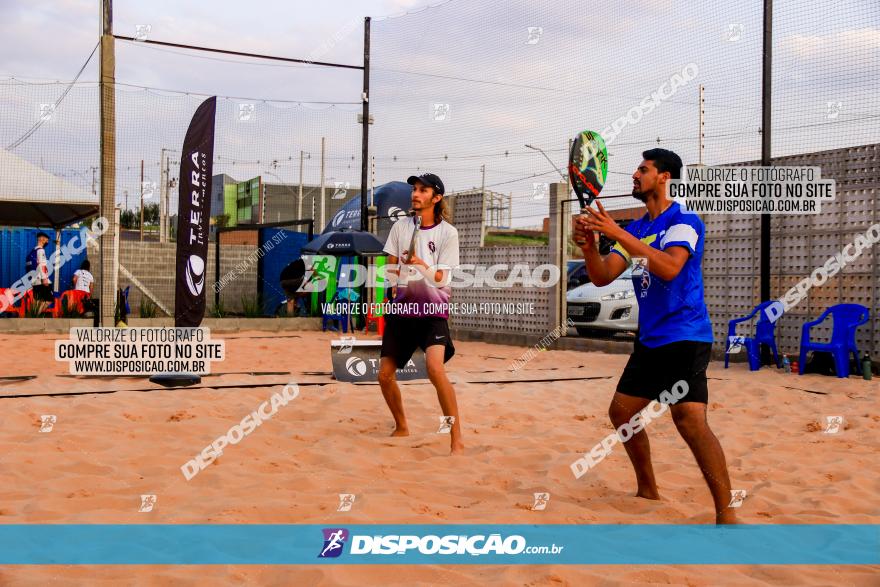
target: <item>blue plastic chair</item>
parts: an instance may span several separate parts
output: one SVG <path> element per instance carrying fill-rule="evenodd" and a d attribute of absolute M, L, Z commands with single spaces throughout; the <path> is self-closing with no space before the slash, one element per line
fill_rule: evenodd
<path fill-rule="evenodd" d="M 736 336 L 736 325 L 750 320 L 760 311 L 760 315 L 756 324 L 754 337 L 743 337 L 743 345 L 747 351 L 750 370 L 755 372 L 761 368 L 760 349 L 762 344 L 768 346 L 772 352 L 775 363 L 779 366 L 779 360 L 775 337 L 776 321 L 772 320 L 767 316 L 766 309 L 776 302 L 766 301 L 755 307 L 750 314 L 744 317 L 730 320 L 728 326 L 728 334 L 725 353 L 725 368 L 728 368 L 732 336 Z"/>
<path fill-rule="evenodd" d="M 799 366 L 799 374 L 803 375 L 808 351 L 831 353 L 834 359 L 835 369 L 838 378 L 845 378 L 849 376 L 849 357 L 850 353 L 854 356 L 859 374 L 861 374 L 861 366 L 859 362 L 859 355 L 855 340 L 855 335 L 858 327 L 868 321 L 870 316 L 869 308 L 858 304 L 839 304 L 827 308 L 817 320 L 803 324 L 801 342 Z M 833 315 L 833 328 L 830 343 L 814 342 L 810 340 L 810 332 L 811 328 L 823 322 L 828 315 Z"/>
<path fill-rule="evenodd" d="M 348 329 L 348 325 L 350 318 L 348 314 L 343 311 L 336 313 L 327 313 L 322 316 L 322 331 L 326 331 L 328 322 L 335 321 L 339 322 L 343 333 L 347 333 Z M 341 302 L 339 292 L 336 292 L 330 300 L 330 304 L 338 306 Z"/>

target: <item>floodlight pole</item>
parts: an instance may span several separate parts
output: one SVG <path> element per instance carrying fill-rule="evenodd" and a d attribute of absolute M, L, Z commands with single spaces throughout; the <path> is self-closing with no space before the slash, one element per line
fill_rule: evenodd
<path fill-rule="evenodd" d="M 772 108 L 771 94 L 772 90 L 772 15 L 773 5 L 772 0 L 763 0 L 763 38 L 762 81 L 761 166 L 772 166 L 771 120 Z M 759 303 L 770 300 L 770 267 L 771 227 L 770 216 L 762 213 L 760 225 L 760 294 Z M 769 349 L 762 345 L 761 362 L 770 362 L 770 354 Z"/>
<path fill-rule="evenodd" d="M 100 182 L 99 215 L 108 221 L 108 229 L 99 237 L 100 253 L 99 306 L 97 310 L 102 325 L 114 326 L 114 310 L 118 280 L 116 263 L 117 253 L 115 249 L 118 231 L 115 196 L 115 58 L 112 11 L 112 0 L 101 0 L 101 30 L 99 60 L 100 126 Z"/>
<path fill-rule="evenodd" d="M 364 53 L 363 76 L 362 109 L 362 149 L 361 170 L 360 227 L 362 231 L 368 231 L 367 201 L 368 179 L 369 151 L 368 143 L 369 137 L 369 109 L 370 47 L 370 31 L 371 17 L 364 17 Z"/>

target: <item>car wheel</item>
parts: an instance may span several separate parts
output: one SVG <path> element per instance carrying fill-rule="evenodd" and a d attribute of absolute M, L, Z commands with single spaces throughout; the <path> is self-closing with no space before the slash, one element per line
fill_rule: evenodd
<path fill-rule="evenodd" d="M 581 336 L 604 339 L 613 337 L 615 333 L 614 331 L 602 329 L 598 329 L 586 327 L 576 327 L 577 332 Z"/>

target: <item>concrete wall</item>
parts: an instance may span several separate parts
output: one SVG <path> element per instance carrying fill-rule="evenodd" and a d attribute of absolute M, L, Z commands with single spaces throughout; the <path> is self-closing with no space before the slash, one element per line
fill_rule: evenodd
<path fill-rule="evenodd" d="M 822 167 L 822 177 L 836 179 L 836 197 L 834 202 L 823 204 L 821 213 L 813 215 L 772 215 L 771 220 L 771 295 L 777 299 L 854 240 L 856 234 L 863 233 L 872 225 L 880 221 L 880 203 L 877 198 L 880 181 L 880 144 L 869 145 L 773 159 L 775 165 Z M 706 300 L 715 330 L 716 346 L 725 344 L 728 319 L 744 315 L 760 302 L 760 215 L 703 215 L 707 231 L 703 268 Z M 874 358 L 880 351 L 880 265 L 877 260 L 880 249 L 876 247 L 863 251 L 862 256 L 821 287 L 811 289 L 807 298 L 779 321 L 777 328 L 777 344 L 789 354 L 799 352 L 802 323 L 817 318 L 829 306 L 840 303 L 859 303 L 871 309 L 871 321 L 858 330 L 857 342 L 861 350 L 869 350 Z M 827 325 L 811 331 L 819 336 L 830 336 L 830 319 Z M 757 161 L 740 165 L 758 165 Z"/>
<path fill-rule="evenodd" d="M 121 264 L 172 312 L 174 308 L 175 265 L 176 243 L 164 243 L 129 241 L 124 241 L 120 243 L 119 259 Z M 257 290 L 257 262 L 255 257 L 246 267 L 243 273 L 223 288 L 221 294 L 221 301 L 226 311 L 241 311 L 241 295 L 255 297 Z M 256 251 L 256 247 L 244 245 L 221 245 L 221 278 L 241 263 L 247 263 L 248 258 Z M 206 279 L 206 300 L 208 311 L 214 306 L 215 261 L 214 243 L 210 243 Z M 132 311 L 132 316 L 139 316 L 138 310 L 142 294 L 120 270 L 118 287 L 123 288 L 132 285 L 129 295 L 129 305 Z"/>
<path fill-rule="evenodd" d="M 556 294 L 555 288 L 517 287 L 510 288 L 454 288 L 451 302 L 459 304 L 504 303 L 533 303 L 535 313 L 518 315 L 484 313 L 450 316 L 450 325 L 458 335 L 465 336 L 464 332 L 475 332 L 506 333 L 540 338 L 553 328 L 552 307 L 551 301 Z M 460 263 L 487 266 L 498 264 L 526 264 L 532 269 L 540 265 L 553 262 L 550 246 L 515 246 L 483 247 L 485 215 L 482 195 L 478 191 L 456 194 L 452 223 L 459 231 Z M 507 278 L 507 273 L 498 273 L 498 280 Z"/>

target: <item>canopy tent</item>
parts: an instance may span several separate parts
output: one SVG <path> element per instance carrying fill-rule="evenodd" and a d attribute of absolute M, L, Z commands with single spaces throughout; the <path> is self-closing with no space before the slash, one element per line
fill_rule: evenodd
<path fill-rule="evenodd" d="M 0 225 L 11 226 L 49 227 L 56 230 L 98 214 L 99 210 L 98 196 L 83 190 L 48 172 L 5 149 L 0 149 Z"/>

